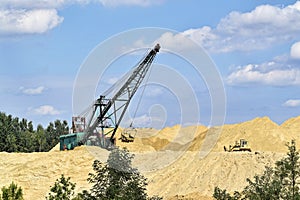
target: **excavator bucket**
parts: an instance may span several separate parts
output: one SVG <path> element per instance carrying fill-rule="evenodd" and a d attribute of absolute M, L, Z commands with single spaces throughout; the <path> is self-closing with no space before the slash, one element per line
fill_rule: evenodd
<path fill-rule="evenodd" d="M 121 137 L 119 139 L 123 142 L 127 142 L 127 143 L 135 141 L 134 140 L 135 136 L 137 132 L 138 131 L 134 128 L 128 128 L 130 129 L 126 129 L 121 133 Z"/>

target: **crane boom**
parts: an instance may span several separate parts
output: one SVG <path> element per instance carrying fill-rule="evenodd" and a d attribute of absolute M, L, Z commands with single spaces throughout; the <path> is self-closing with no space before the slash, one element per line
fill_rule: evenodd
<path fill-rule="evenodd" d="M 85 144 L 90 136 L 97 136 L 99 142 L 101 147 L 107 148 L 115 143 L 114 137 L 127 109 L 130 102 L 146 75 L 156 55 L 160 51 L 160 46 L 158 43 L 154 48 L 150 50 L 143 60 L 134 69 L 131 75 L 127 78 L 125 82 L 115 94 L 113 94 L 111 98 L 106 98 L 106 96 L 102 95 L 95 101 L 93 110 L 92 115 L 87 125 L 84 136 L 81 141 L 81 143 Z M 102 132 L 102 135 L 97 134 L 96 128 L 101 128 Z M 111 134 L 110 139 L 104 139 L 103 135 Z M 113 125 L 108 125 L 108 120 L 113 122 Z M 109 131 L 104 131 L 105 128 L 109 129 Z"/>

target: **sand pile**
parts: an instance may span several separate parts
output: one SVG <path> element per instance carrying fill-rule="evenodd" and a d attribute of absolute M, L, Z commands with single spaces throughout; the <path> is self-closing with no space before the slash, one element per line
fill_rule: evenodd
<path fill-rule="evenodd" d="M 284 154 L 278 153 L 264 153 L 257 155 L 253 153 L 238 153 L 212 152 L 205 159 L 200 159 L 199 154 L 195 152 L 186 152 L 180 159 L 168 166 L 160 170 L 151 172 L 146 174 L 150 181 L 149 188 L 149 192 L 152 194 L 158 194 L 164 196 L 176 196 L 177 194 L 186 195 L 194 193 L 194 195 L 211 197 L 215 186 L 227 189 L 229 191 L 241 190 L 246 184 L 246 178 L 253 177 L 254 175 L 263 171 L 265 165 L 271 165 Z"/>
<path fill-rule="evenodd" d="M 267 117 L 261 118 L 256 118 L 250 121 L 239 124 L 227 125 L 223 126 L 222 130 L 222 134 L 221 134 L 217 144 L 214 149 L 216 151 L 222 151 L 224 146 L 227 146 L 241 139 L 247 139 L 253 151 L 257 151 L 261 152 L 265 151 L 280 152 L 286 152 L 287 148 L 286 148 L 285 144 L 293 139 L 298 139 L 298 134 L 296 134 L 297 130 L 300 130 L 300 126 L 294 130 L 296 131 L 294 132 L 284 126 L 280 126 L 272 121 Z M 300 140 L 298 144 L 300 146 Z M 300 119 L 299 122 L 300 125 Z"/>
<path fill-rule="evenodd" d="M 281 126 L 281 127 L 289 129 L 294 129 L 292 128 L 300 129 L 300 116 L 293 118 L 291 118 L 283 123 Z"/>
<path fill-rule="evenodd" d="M 70 176 L 73 182 L 76 182 L 79 187 L 76 189 L 80 190 L 88 187 L 86 180 L 86 175 L 90 172 L 93 159 L 88 152 L 81 148 L 75 149 L 77 150 L 66 152 L 60 152 L 34 153 L 6 153 L 4 152 L 0 153 L 0 178 L 1 176 L 0 186 L 8 186 L 13 181 L 23 188 L 25 199 L 31 200 L 32 199 L 44 199 L 45 195 L 50 191 L 50 185 L 53 185 L 56 179 L 60 177 L 61 174 L 65 174 L 66 176 Z"/>
<path fill-rule="evenodd" d="M 126 147 L 135 154 L 134 164 L 149 180 L 148 191 L 152 196 L 156 194 L 163 196 L 167 199 L 211 199 L 214 187 L 218 186 L 229 191 L 240 190 L 246 185 L 246 179 L 262 172 L 265 165 L 273 165 L 275 161 L 284 156 L 287 149 L 285 144 L 292 139 L 296 139 L 297 145 L 300 145 L 300 117 L 291 119 L 279 126 L 268 118 L 263 117 L 239 124 L 225 125 L 221 127 L 208 128 L 203 126 L 182 127 L 178 125 L 173 127 L 169 127 L 159 130 L 148 128 L 138 129 L 135 141 L 131 143 L 122 143 L 118 140 L 117 144 Z M 60 152 L 56 146 L 51 152 L 43 153 L 0 153 L 0 187 L 8 185 L 13 181 L 22 186 L 26 199 L 44 199 L 45 195 L 49 192 L 49 188 L 62 173 L 71 177 L 72 182 L 77 182 L 77 192 L 90 187 L 86 180 L 92 169 L 92 163 L 94 159 L 105 161 L 109 152 L 97 147 L 79 147 L 72 151 Z M 227 146 L 242 138 L 248 140 L 253 152 L 249 153 L 232 153 L 224 152 L 223 147 Z M 200 155 L 204 145 L 208 147 L 216 142 L 216 144 L 209 154 L 203 159 Z M 205 141 L 207 134 L 210 139 Z"/>

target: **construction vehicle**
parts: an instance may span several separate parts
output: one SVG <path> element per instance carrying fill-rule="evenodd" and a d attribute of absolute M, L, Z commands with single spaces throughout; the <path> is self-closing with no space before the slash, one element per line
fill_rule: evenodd
<path fill-rule="evenodd" d="M 70 134 L 60 136 L 60 150 L 69 150 L 81 145 L 88 145 L 99 146 L 109 150 L 115 147 L 116 140 L 115 135 L 131 100 L 145 77 L 156 55 L 160 51 L 160 46 L 158 43 L 154 48 L 150 50 L 142 60 L 130 72 L 126 74 L 110 88 L 99 97 L 92 105 L 90 109 L 88 109 L 89 117 L 81 116 L 72 117 L 72 133 Z M 133 141 L 134 134 L 129 134 L 125 132 L 121 134 L 121 140 L 127 142 Z"/>
<path fill-rule="evenodd" d="M 224 146 L 224 150 L 230 152 L 235 152 L 246 151 L 251 152 L 251 148 L 248 145 L 248 141 L 244 139 L 240 139 L 240 141 L 236 141 L 234 145 L 232 146 L 231 144 L 228 149 Z"/>

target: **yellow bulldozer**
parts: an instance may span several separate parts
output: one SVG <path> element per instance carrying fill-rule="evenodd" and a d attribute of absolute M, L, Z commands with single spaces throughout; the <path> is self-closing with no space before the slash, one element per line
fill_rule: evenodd
<path fill-rule="evenodd" d="M 229 145 L 229 146 L 228 150 L 224 145 L 224 150 L 227 152 L 235 152 L 246 151 L 251 152 L 251 148 L 248 145 L 248 141 L 244 139 L 240 139 L 240 141 L 236 141 L 234 145 Z"/>

